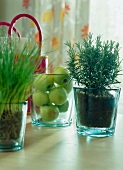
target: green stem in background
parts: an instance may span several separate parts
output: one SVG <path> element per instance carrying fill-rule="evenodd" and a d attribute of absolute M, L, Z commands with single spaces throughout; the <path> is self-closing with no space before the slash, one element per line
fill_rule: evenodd
<path fill-rule="evenodd" d="M 0 22 L 0 26 L 5 26 L 10 27 L 11 24 L 8 22 Z M 18 36 L 20 39 L 20 34 L 16 28 L 14 27 L 12 28 L 13 30 Z"/>
<path fill-rule="evenodd" d="M 35 24 L 38 30 L 39 34 L 39 56 L 41 52 L 42 40 L 42 34 L 40 26 L 36 19 L 31 15 L 29 14 L 21 13 L 23 14 L 19 14 L 14 17 L 11 22 L 10 26 L 8 30 L 8 34 L 11 38 L 12 30 L 12 29 L 16 21 L 21 18 L 26 17 L 32 20 Z"/>

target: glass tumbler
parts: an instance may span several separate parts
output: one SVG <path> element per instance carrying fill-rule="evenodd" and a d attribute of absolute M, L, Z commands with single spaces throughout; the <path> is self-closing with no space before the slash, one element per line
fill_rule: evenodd
<path fill-rule="evenodd" d="M 15 151 L 22 149 L 24 146 L 24 139 L 26 126 L 27 108 L 27 102 L 24 102 L 20 103 L 0 103 L 0 152 Z"/>
<path fill-rule="evenodd" d="M 55 127 L 64 127 L 68 126 L 72 123 L 72 119 L 73 99 L 73 85 L 71 80 L 67 81 L 67 75 L 57 74 L 37 74 L 36 80 L 37 81 L 34 81 L 33 93 L 31 101 L 31 110 L 32 124 L 37 125 L 35 126 Z M 62 83 L 61 83 L 64 78 L 66 82 Z"/>
<path fill-rule="evenodd" d="M 96 137 L 106 137 L 114 135 L 116 124 L 117 112 L 118 104 L 120 93 L 120 88 L 108 89 L 101 89 L 74 87 L 75 104 L 76 112 L 76 126 L 78 134 L 85 136 Z"/>

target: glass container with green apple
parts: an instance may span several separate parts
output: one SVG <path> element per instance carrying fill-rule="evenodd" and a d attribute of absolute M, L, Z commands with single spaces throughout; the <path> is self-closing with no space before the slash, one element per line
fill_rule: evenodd
<path fill-rule="evenodd" d="M 68 70 L 65 67 L 61 66 L 56 66 L 51 74 L 36 74 L 35 77 L 33 84 L 33 91 L 31 107 L 31 111 L 32 123 L 37 126 L 61 127 L 65 127 L 70 125 L 72 121 L 72 117 L 73 97 L 73 84 L 71 79 L 70 78 Z"/>

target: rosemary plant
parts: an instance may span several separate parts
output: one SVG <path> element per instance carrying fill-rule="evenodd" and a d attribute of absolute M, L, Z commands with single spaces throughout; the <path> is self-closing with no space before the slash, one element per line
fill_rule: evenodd
<path fill-rule="evenodd" d="M 33 46 L 31 50 L 29 49 L 28 44 L 29 43 L 26 43 L 21 51 L 19 49 L 19 39 L 11 38 L 12 39 L 3 37 L 5 38 L 0 38 L 0 104 L 2 104 L 0 110 L 0 117 L 2 116 L 3 112 L 7 111 L 7 113 L 14 108 L 9 109 L 9 104 L 13 103 L 24 102 L 31 94 L 30 88 L 33 81 L 33 74 L 39 62 L 37 58 L 38 54 L 38 49 L 36 45 Z M 8 103 L 8 108 L 4 108 L 7 106 Z"/>
<path fill-rule="evenodd" d="M 119 58 L 119 52 L 120 48 L 119 47 L 119 43 L 117 43 L 111 40 L 112 41 L 102 41 L 101 36 L 97 36 L 94 40 L 91 33 L 90 32 L 87 39 L 85 38 L 80 42 L 76 42 L 74 47 L 70 42 L 65 43 L 68 47 L 68 55 L 69 57 L 67 62 L 68 68 L 70 72 L 71 77 L 79 84 L 77 85 L 83 85 L 88 88 L 104 88 L 109 87 L 113 84 L 121 83 L 118 81 L 118 77 L 120 73 L 121 69 L 120 64 L 121 66 L 121 62 Z"/>

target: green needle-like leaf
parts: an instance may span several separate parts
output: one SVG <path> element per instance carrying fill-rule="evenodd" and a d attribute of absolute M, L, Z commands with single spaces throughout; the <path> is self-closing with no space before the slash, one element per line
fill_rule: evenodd
<path fill-rule="evenodd" d="M 119 52 L 120 48 L 119 47 L 119 43 L 117 43 L 113 41 L 108 41 L 104 42 L 101 40 L 101 36 L 97 36 L 94 40 L 93 37 L 91 33 L 89 33 L 88 38 L 83 38 L 81 42 L 76 42 L 74 47 L 70 42 L 65 42 L 68 47 L 68 57 L 69 57 L 67 62 L 68 68 L 70 72 L 71 77 L 80 85 L 84 85 L 85 87 L 92 88 L 104 88 L 108 86 L 109 87 L 113 84 L 121 83 L 118 80 L 118 76 L 120 75 L 121 69 L 121 62 L 119 56 Z"/>
<path fill-rule="evenodd" d="M 3 38 L 3 43 L 0 43 L 0 103 L 11 103 L 16 102 L 14 103 L 26 101 L 31 92 L 29 89 L 29 87 L 31 87 L 33 80 L 33 75 L 39 63 L 38 54 L 38 48 L 35 44 L 32 48 L 33 49 L 29 49 L 28 44 L 29 43 L 26 43 L 20 53 L 18 50 L 18 44 L 19 40 L 12 38 L 11 39 L 7 38 Z M 2 110 L 0 110 L 0 115 L 2 114 Z M 28 95 L 28 96 L 26 95 L 27 93 Z M 0 40 L 2 39 L 1 37 Z"/>

